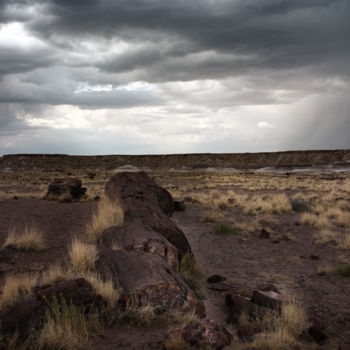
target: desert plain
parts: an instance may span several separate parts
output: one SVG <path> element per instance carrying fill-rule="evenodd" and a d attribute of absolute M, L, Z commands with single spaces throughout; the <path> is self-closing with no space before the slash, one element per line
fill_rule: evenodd
<path fill-rule="evenodd" d="M 1 349 L 12 349 L 178 349 L 323 349 L 344 350 L 350 347 L 350 150 L 333 151 L 310 151 L 231 155 L 204 154 L 157 156 L 117 156 L 13 155 L 0 157 L 0 256 L 1 288 L 0 301 Z M 178 310 L 168 298 L 178 298 L 174 293 L 166 297 L 165 308 L 159 309 L 155 298 L 147 303 L 137 294 L 141 289 L 133 284 L 139 278 L 130 256 L 135 253 L 138 257 L 153 256 L 172 268 L 171 276 L 179 282 L 181 292 L 187 291 Z M 79 179 L 86 190 L 77 200 L 66 196 L 54 198 L 47 196 L 48 186 L 58 179 Z M 43 314 L 37 322 L 11 320 L 10 315 L 25 315 L 28 309 L 26 301 L 47 296 L 42 290 L 57 290 L 61 291 L 39 305 Z M 164 209 L 168 204 L 160 204 L 162 215 L 155 211 L 155 216 L 167 215 L 166 224 L 148 224 L 154 208 L 145 198 L 155 191 L 167 197 L 166 192 L 175 200 L 174 208 Z M 160 234 L 159 245 L 128 243 L 128 234 L 137 237 L 135 222 L 145 224 L 149 235 Z M 86 295 L 69 291 L 66 298 L 64 293 L 73 286 L 63 283 L 82 280 L 87 283 L 83 293 L 91 287 L 91 300 L 74 305 L 72 300 Z M 106 274 L 106 261 L 101 261 L 103 254 L 129 255 L 116 269 L 116 277 Z M 125 295 L 132 283 L 138 297 Z M 156 288 L 152 283 L 141 291 L 143 296 Z M 171 283 L 157 275 L 152 271 L 153 280 Z M 137 205 L 144 203 L 149 211 L 136 216 L 145 209 Z M 123 288 L 122 275 L 130 279 Z M 28 312 L 29 318 L 36 318 L 34 310 Z M 130 270 L 122 270 L 130 263 Z M 175 257 L 169 253 L 174 248 Z M 163 225 L 171 227 L 167 232 Z"/>

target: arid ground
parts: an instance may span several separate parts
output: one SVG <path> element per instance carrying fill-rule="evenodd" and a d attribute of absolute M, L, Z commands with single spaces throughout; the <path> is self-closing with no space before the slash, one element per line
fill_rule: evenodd
<path fill-rule="evenodd" d="M 161 169 L 151 164 L 118 160 L 118 167 L 107 161 L 108 166 L 93 166 L 93 156 L 89 161 L 89 166 L 82 165 L 74 167 L 58 162 L 48 165 L 43 159 L 27 165 L 20 156 L 2 159 L 0 174 L 0 243 L 4 245 L 11 230 L 20 231 L 27 225 L 36 225 L 44 233 L 45 249 L 34 251 L 17 250 L 0 259 L 1 285 L 9 276 L 22 274 L 40 275 L 56 264 L 61 264 L 68 260 L 68 249 L 73 237 L 86 237 L 86 228 L 104 192 L 105 183 L 118 171 L 135 171 L 136 166 L 146 168 L 150 176 L 176 198 L 184 200 L 186 210 L 174 212 L 172 219 L 186 235 L 203 276 L 200 288 L 206 309 L 207 317 L 225 323 L 227 318 L 224 296 L 230 288 L 248 297 L 252 291 L 266 285 L 273 285 L 285 294 L 298 300 L 304 309 L 310 324 L 315 320 L 321 322 L 328 337 L 313 348 L 337 350 L 340 343 L 350 344 L 350 182 L 349 151 L 339 151 L 341 156 L 331 153 L 332 162 L 315 161 L 316 165 L 308 163 L 312 156 L 304 154 L 299 163 L 296 155 L 290 163 L 283 164 L 283 155 L 279 155 L 280 164 L 259 164 L 252 169 L 221 161 L 219 166 L 204 158 L 191 167 L 187 158 L 186 164 L 163 164 Z M 161 349 L 172 328 L 155 325 L 136 327 L 111 327 L 92 339 L 92 347 L 99 350 L 116 349 Z M 78 177 L 87 189 L 85 198 L 77 202 L 51 201 L 43 199 L 48 185 L 57 177 Z M 234 337 L 230 349 L 244 349 L 244 340 L 240 339 L 235 325 L 225 324 Z M 206 278 L 217 273 L 227 279 L 224 283 L 214 284 L 207 283 Z M 308 339 L 307 346 L 313 346 Z"/>

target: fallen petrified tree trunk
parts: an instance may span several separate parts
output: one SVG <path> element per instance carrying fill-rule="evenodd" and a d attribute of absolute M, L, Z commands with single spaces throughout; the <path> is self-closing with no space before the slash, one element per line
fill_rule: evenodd
<path fill-rule="evenodd" d="M 178 273 L 179 262 L 182 255 L 191 251 L 189 243 L 184 234 L 169 217 L 174 209 L 174 202 L 169 192 L 159 186 L 145 172 L 133 173 L 126 172 L 115 175 L 106 185 L 106 194 L 113 201 L 118 201 L 124 210 L 124 225 L 120 227 L 111 227 L 104 231 L 99 241 L 100 254 L 96 264 L 97 271 L 105 279 L 111 279 L 115 286 L 123 289 L 122 301 L 126 303 L 135 302 L 139 305 L 152 305 L 159 312 L 164 312 L 170 310 L 178 310 L 184 312 L 196 312 L 200 317 L 204 317 L 205 311 L 203 302 L 199 300 Z"/>

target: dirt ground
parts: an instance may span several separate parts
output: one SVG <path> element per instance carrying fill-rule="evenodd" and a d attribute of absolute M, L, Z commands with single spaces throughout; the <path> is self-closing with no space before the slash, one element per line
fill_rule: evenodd
<path fill-rule="evenodd" d="M 227 278 L 234 288 L 248 294 L 259 286 L 270 283 L 282 290 L 301 299 L 310 319 L 315 318 L 324 322 L 329 339 L 319 348 L 336 350 L 339 342 L 350 342 L 350 279 L 337 274 L 336 269 L 346 262 L 350 262 L 350 247 L 340 247 L 333 240 L 317 245 L 314 236 L 324 228 L 302 223 L 302 214 L 290 210 L 282 213 L 258 212 L 247 214 L 245 208 L 258 196 L 268 196 L 272 194 L 286 194 L 288 198 L 301 197 L 311 202 L 324 197 L 327 202 L 343 201 L 343 215 L 347 214 L 346 202 L 350 203 L 350 173 L 321 174 L 265 174 L 245 172 L 230 174 L 195 172 L 162 172 L 151 173 L 158 183 L 165 187 L 176 197 L 187 198 L 185 211 L 174 213 L 173 219 L 186 235 L 205 278 L 213 274 L 219 274 Z M 89 197 L 78 203 L 63 203 L 44 200 L 42 196 L 49 181 L 61 173 L 45 173 L 33 179 L 33 173 L 17 174 L 2 173 L 0 187 L 0 244 L 4 244 L 10 227 L 21 227 L 29 223 L 35 223 L 44 230 L 47 247 L 43 252 L 16 252 L 8 261 L 0 261 L 1 280 L 10 273 L 37 273 L 46 269 L 52 264 L 67 260 L 67 248 L 73 237 L 85 235 L 86 226 L 97 203 L 93 198 L 97 195 L 103 195 L 104 184 L 114 173 L 105 171 L 98 172 L 92 180 L 87 173 L 68 171 L 73 176 L 78 176 L 88 188 Z M 119 349 L 159 349 L 162 341 L 169 331 L 165 329 L 112 329 L 106 331 L 105 336 L 94 340 L 94 349 L 100 350 Z M 203 290 L 206 297 L 205 303 L 208 317 L 225 322 L 224 292 L 214 290 L 204 281 Z M 330 214 L 328 229 L 342 238 L 350 233 L 350 221 L 338 224 Z M 215 204 L 212 200 L 213 190 L 216 197 L 225 196 L 232 190 L 244 203 L 233 205 L 227 196 L 225 205 Z M 216 233 L 216 226 L 223 221 L 240 225 L 239 231 L 228 234 Z M 269 238 L 260 238 L 260 232 L 263 227 L 272 234 Z M 206 220 L 205 215 L 208 211 L 214 214 L 215 220 Z"/>

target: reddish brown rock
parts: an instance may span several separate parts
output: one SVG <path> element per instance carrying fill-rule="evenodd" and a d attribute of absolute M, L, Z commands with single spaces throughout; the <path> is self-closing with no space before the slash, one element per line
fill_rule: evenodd
<path fill-rule="evenodd" d="M 85 194 L 86 188 L 82 187 L 81 179 L 73 178 L 57 178 L 48 186 L 48 190 L 45 199 L 52 200 L 69 201 L 73 201 L 80 200 Z"/>
<path fill-rule="evenodd" d="M 209 346 L 215 349 L 220 349 L 231 344 L 232 338 L 231 334 L 227 331 L 225 327 L 212 320 L 206 320 L 202 321 L 196 322 L 191 323 L 185 327 L 182 331 L 182 335 L 183 339 L 191 345 L 198 347 Z"/>
<path fill-rule="evenodd" d="M 96 263 L 96 268 L 102 278 L 111 279 L 116 287 L 124 289 L 121 299 L 124 303 L 137 302 L 139 306 L 149 304 L 155 307 L 158 312 L 164 312 L 172 309 L 184 312 L 195 312 L 201 317 L 205 316 L 204 304 L 194 294 L 187 286 L 178 273 L 163 259 L 157 255 L 135 250 L 107 250 L 102 251 Z"/>
<path fill-rule="evenodd" d="M 179 254 L 177 249 L 166 239 L 150 228 L 145 227 L 140 219 L 135 219 L 134 221 L 128 222 L 121 227 L 110 227 L 103 232 L 99 241 L 100 246 L 104 248 L 116 250 L 124 249 L 129 250 L 140 250 L 161 256 L 164 259 L 174 268 L 178 271 L 179 263 Z"/>
<path fill-rule="evenodd" d="M 191 250 L 189 243 L 184 234 L 168 217 L 174 212 L 174 202 L 170 193 L 161 187 L 151 178 L 144 172 L 133 173 L 127 172 L 122 172 L 113 176 L 107 184 L 105 190 L 108 197 L 112 200 L 118 200 L 123 208 L 124 212 L 125 221 L 128 222 L 138 219 L 142 222 L 144 226 L 153 230 L 167 239 L 172 245 L 178 249 L 180 254 L 182 255 Z"/>

